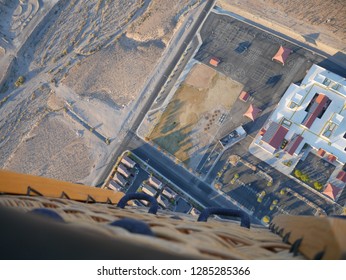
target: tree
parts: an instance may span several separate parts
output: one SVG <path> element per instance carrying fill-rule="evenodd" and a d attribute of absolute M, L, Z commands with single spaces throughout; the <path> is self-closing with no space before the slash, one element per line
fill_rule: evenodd
<path fill-rule="evenodd" d="M 268 181 L 267 186 L 270 187 L 274 184 L 273 183 L 272 181 Z"/>
<path fill-rule="evenodd" d="M 286 190 L 284 188 L 280 190 L 280 193 L 281 195 L 285 195 L 286 194 Z"/>
<path fill-rule="evenodd" d="M 15 86 L 18 87 L 22 85 L 25 81 L 25 78 L 23 76 L 19 76 L 15 83 Z"/>
<path fill-rule="evenodd" d="M 300 178 L 302 176 L 302 172 L 300 170 L 296 169 L 294 172 L 294 175 L 298 178 Z"/>
<path fill-rule="evenodd" d="M 238 179 L 239 178 L 239 174 L 237 173 L 234 174 L 234 179 Z"/>
<path fill-rule="evenodd" d="M 308 182 L 310 178 L 309 177 L 308 175 L 304 174 L 302 174 L 300 178 L 303 182 Z"/>
<path fill-rule="evenodd" d="M 266 224 L 267 224 L 271 221 L 270 220 L 269 216 L 264 216 L 262 219 L 262 221 Z"/>
<path fill-rule="evenodd" d="M 315 183 L 313 184 L 315 189 L 318 191 L 322 190 L 323 186 L 320 182 L 316 181 L 317 182 L 313 182 Z"/>

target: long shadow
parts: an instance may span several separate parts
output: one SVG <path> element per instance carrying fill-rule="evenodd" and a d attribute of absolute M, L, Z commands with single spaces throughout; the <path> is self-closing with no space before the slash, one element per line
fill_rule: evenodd
<path fill-rule="evenodd" d="M 273 87 L 282 79 L 283 75 L 281 74 L 279 75 L 277 75 L 269 77 L 265 84 L 270 86 Z"/>
<path fill-rule="evenodd" d="M 302 36 L 305 40 L 306 42 L 311 43 L 315 45 L 317 45 L 316 41 L 320 35 L 320 33 L 312 33 L 310 34 L 302 35 Z"/>
<path fill-rule="evenodd" d="M 85 128 L 92 132 L 94 135 L 104 142 L 107 143 L 107 138 L 98 132 L 88 124 L 80 119 L 81 118 L 78 118 L 76 114 L 71 111 L 67 109 L 67 114 L 69 115 L 75 120 L 79 123 Z M 109 138 L 108 141 L 110 142 Z"/>
<path fill-rule="evenodd" d="M 188 125 L 186 126 L 181 128 L 164 136 L 157 137 L 152 139 L 153 142 L 158 145 L 163 149 L 173 155 L 177 152 L 182 148 L 181 142 L 185 140 L 188 136 L 190 132 L 185 132 L 193 125 Z"/>
<path fill-rule="evenodd" d="M 342 52 L 338 52 L 332 56 L 328 57 L 320 62 L 318 65 L 345 78 L 346 76 L 346 54 Z M 342 63 L 342 66 L 339 64 Z"/>
<path fill-rule="evenodd" d="M 246 134 L 251 134 L 258 131 L 264 124 L 265 122 L 268 118 L 272 112 L 273 111 L 270 111 L 266 113 L 259 116 L 255 121 L 256 122 L 251 122 L 251 121 L 243 125 L 244 130 L 248 133 Z"/>
<path fill-rule="evenodd" d="M 164 120 L 162 124 L 160 120 L 160 124 L 161 128 L 160 133 L 165 134 L 168 132 L 173 130 L 179 125 L 177 117 L 179 115 L 179 111 L 184 103 L 179 100 L 172 100 L 168 105 L 166 109 L 161 118 L 161 120 Z"/>
<path fill-rule="evenodd" d="M 238 53 L 239 54 L 241 54 L 248 50 L 251 46 L 252 43 L 248 41 L 244 41 L 244 42 L 239 43 L 237 47 L 234 51 Z"/>

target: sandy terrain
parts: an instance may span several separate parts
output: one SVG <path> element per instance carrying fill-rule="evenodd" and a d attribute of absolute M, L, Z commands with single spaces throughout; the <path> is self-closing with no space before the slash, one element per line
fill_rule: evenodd
<path fill-rule="evenodd" d="M 70 74 L 64 82 L 78 94 L 91 94 L 101 92 L 108 93 L 111 98 L 121 107 L 129 106 L 132 101 L 137 98 L 138 93 L 143 86 L 149 73 L 153 70 L 155 66 L 166 47 L 168 40 L 172 35 L 186 6 L 190 3 L 197 3 L 200 1 L 177 1 L 174 5 L 168 4 L 172 1 L 162 0 L 152 0 L 143 15 L 135 20 L 131 24 L 124 34 L 120 37 L 117 43 L 110 47 L 102 50 L 96 54 L 84 60 L 81 65 L 75 65 L 71 70 Z M 95 73 L 101 73 L 101 75 L 95 75 Z"/>
<path fill-rule="evenodd" d="M 254 21 L 279 31 L 294 38 L 295 36 L 301 41 L 315 45 L 332 55 L 339 50 L 346 52 L 345 44 L 346 42 L 346 4 L 344 0 L 309 0 L 305 1 L 297 0 L 244 0 L 240 1 L 222 0 L 218 0 L 217 4 L 224 9 L 232 11 Z"/>
<path fill-rule="evenodd" d="M 199 0 L 164 1 L 152 0 L 26 0 L 18 1 L 0 0 L 0 168 L 4 168 L 71 181 L 92 184 L 100 171 L 106 164 L 117 143 L 116 139 L 125 133 L 123 125 L 148 78 L 156 66 L 175 32 L 190 11 L 199 4 Z M 68 111 L 72 109 L 75 114 L 98 133 L 115 142 L 108 146 L 102 138 L 91 132 Z M 24 83 L 18 87 L 13 86 L 19 76 L 24 76 Z"/>
<path fill-rule="evenodd" d="M 205 89 L 209 87 L 211 85 L 212 81 L 216 74 L 215 70 L 203 64 L 199 64 L 197 67 L 193 67 L 188 75 L 185 80 L 185 83 L 195 88 L 200 89 Z"/>
<path fill-rule="evenodd" d="M 148 137 L 163 149 L 173 155 L 181 161 L 185 162 L 189 167 L 195 168 L 203 155 L 201 152 L 212 142 L 220 126 L 218 122 L 223 114 L 227 115 L 232 106 L 237 99 L 242 89 L 242 85 L 217 72 L 213 69 L 203 64 L 195 64 L 186 78 L 185 82 L 180 86 L 170 101 L 160 120 Z"/>
<path fill-rule="evenodd" d="M 45 117 L 42 121 L 39 126 L 37 126 L 28 134 L 26 139 L 20 146 L 6 166 L 7 169 L 13 170 L 18 172 L 55 178 L 63 178 L 68 181 L 77 182 L 85 177 L 90 173 L 92 165 L 93 157 L 90 147 L 87 146 L 84 140 L 79 137 L 73 129 L 67 119 L 58 114 L 53 113 Z"/>

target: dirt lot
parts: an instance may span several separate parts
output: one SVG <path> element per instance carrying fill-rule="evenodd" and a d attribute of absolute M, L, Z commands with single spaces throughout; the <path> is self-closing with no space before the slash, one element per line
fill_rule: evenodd
<path fill-rule="evenodd" d="M 187 163 L 192 168 L 196 167 L 202 154 L 201 153 L 206 149 L 213 139 L 220 126 L 218 122 L 222 114 L 227 114 L 234 103 L 237 99 L 242 88 L 241 84 L 236 82 L 217 72 L 213 69 L 203 64 L 195 64 L 188 75 L 185 81 L 178 89 L 162 115 L 160 120 L 148 137 L 156 143 L 162 148 L 180 160 Z"/>
<path fill-rule="evenodd" d="M 85 120 L 99 132 L 113 140 L 124 136 L 124 120 L 134 111 L 133 107 L 143 87 L 158 63 L 172 37 L 186 17 L 202 1 L 198 0 L 182 0 L 178 1 L 158 0 L 26 0 L 18 1 L 0 0 L 0 160 L 0 168 L 6 168 L 22 172 L 37 174 L 70 181 L 78 181 L 88 184 L 98 184 L 97 180 L 115 148 L 115 141 L 108 146 L 98 139 L 80 124 L 64 114 L 63 108 L 68 103 Z M 18 88 L 13 85 L 19 76 L 23 76 L 25 82 Z M 53 118 L 50 113 L 57 113 Z"/>
<path fill-rule="evenodd" d="M 44 118 L 41 123 L 30 132 L 27 137 L 14 153 L 4 168 L 16 171 L 20 173 L 26 173 L 59 179 L 63 179 L 68 181 L 77 182 L 87 176 L 90 172 L 94 159 L 89 149 L 87 141 L 83 138 L 78 137 L 75 132 L 69 125 L 69 120 L 59 114 L 51 113 Z"/>
<path fill-rule="evenodd" d="M 338 50 L 346 51 L 345 45 L 346 39 L 346 16 L 346 6 L 344 0 L 309 0 L 305 1 L 297 0 L 244 0 L 240 1 L 222 0 L 218 0 L 217 4 L 223 8 L 234 12 L 269 27 L 284 33 L 290 32 L 298 34 L 301 39 L 323 48 L 327 52 L 333 54 Z M 293 33 L 288 35 L 293 37 Z"/>

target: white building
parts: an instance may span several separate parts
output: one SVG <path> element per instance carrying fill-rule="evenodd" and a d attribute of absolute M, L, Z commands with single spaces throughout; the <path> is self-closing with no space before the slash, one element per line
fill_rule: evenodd
<path fill-rule="evenodd" d="M 330 161 L 337 161 L 343 165 L 346 161 L 346 79 L 331 72 L 317 65 L 313 65 L 310 69 L 300 85 L 291 84 L 283 96 L 280 102 L 267 123 L 260 132 L 261 137 L 255 143 L 272 154 L 281 146 L 284 139 L 289 141 L 284 151 L 292 155 L 299 153 L 305 143 L 317 150 L 325 150 Z"/>
<path fill-rule="evenodd" d="M 147 194 L 151 196 L 155 196 L 157 192 L 156 189 L 153 188 L 153 187 L 146 185 L 142 187 L 142 192 Z"/>
<path fill-rule="evenodd" d="M 121 163 L 125 165 L 126 166 L 131 169 L 132 167 L 133 169 L 136 163 L 127 156 L 125 156 L 121 159 Z"/>
<path fill-rule="evenodd" d="M 108 188 L 116 192 L 120 192 L 122 191 L 122 187 L 116 182 L 114 180 L 110 180 L 109 185 L 108 183 Z"/>
<path fill-rule="evenodd" d="M 120 163 L 117 168 L 117 172 L 124 176 L 125 178 L 129 178 L 131 174 L 124 165 Z"/>
<path fill-rule="evenodd" d="M 113 177 L 113 180 L 119 184 L 124 187 L 127 183 L 126 179 L 120 174 L 117 172 L 116 172 Z"/>
<path fill-rule="evenodd" d="M 162 192 L 162 194 L 170 199 L 175 199 L 177 197 L 177 193 L 175 192 L 171 189 L 167 187 L 165 187 Z"/>
<path fill-rule="evenodd" d="M 155 177 L 151 176 L 150 175 L 148 182 L 149 184 L 157 189 L 160 189 L 162 186 L 162 182 Z"/>

